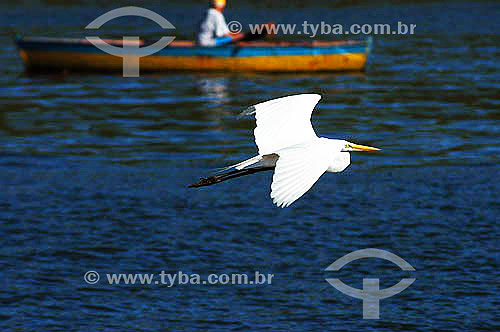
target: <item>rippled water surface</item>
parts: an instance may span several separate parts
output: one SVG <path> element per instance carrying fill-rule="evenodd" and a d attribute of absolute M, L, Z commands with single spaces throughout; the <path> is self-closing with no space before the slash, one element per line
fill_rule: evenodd
<path fill-rule="evenodd" d="M 314 6 L 300 9 L 230 8 L 226 16 L 244 21 L 313 22 L 327 21 L 344 24 L 409 22 L 417 24 L 416 36 L 376 36 L 366 73 L 294 75 L 234 74 L 184 74 L 144 75 L 133 80 L 116 75 L 25 75 L 12 39 L 12 31 L 45 36 L 84 36 L 83 26 L 112 7 L 68 6 L 56 2 L 48 7 L 37 4 L 24 8 L 13 3 L 2 5 L 0 75 L 0 284 L 0 326 L 24 331 L 227 330 L 318 330 L 498 330 L 498 281 L 500 110 L 500 40 L 498 20 L 499 5 L 493 2 L 349 7 L 322 9 Z M 380 153 L 353 153 L 351 166 L 342 174 L 327 174 L 302 198 L 285 211 L 274 207 L 269 197 L 271 174 L 259 174 L 197 190 L 185 187 L 215 169 L 256 154 L 253 136 L 254 120 L 237 116 L 247 106 L 278 96 L 312 91 L 324 96 L 312 117 L 318 134 L 382 148 Z M 161 273 L 197 273 L 206 278 L 210 273 L 273 273 L 271 285 L 108 285 L 105 273 Z M 401 294 L 381 301 L 379 321 L 362 320 L 362 301 L 342 294 L 329 285 L 324 278 L 339 278 L 351 287 L 362 288 L 362 278 L 380 278 L 380 288 L 387 288 L 409 276 L 417 280 Z M 371 258 L 351 263 L 339 272 L 327 272 L 324 268 L 347 253 L 364 248 L 379 248 L 395 253 L 413 265 L 417 272 L 405 272 L 389 262 Z M 148 7 L 165 15 L 178 28 L 180 38 L 189 38 L 194 32 L 189 22 L 201 11 L 193 5 Z M 110 35 L 138 31 L 137 26 L 120 20 L 109 28 Z M 100 272 L 101 280 L 92 286 L 82 278 L 87 270 Z M 143 24 L 148 35 L 159 35 L 156 26 Z"/>

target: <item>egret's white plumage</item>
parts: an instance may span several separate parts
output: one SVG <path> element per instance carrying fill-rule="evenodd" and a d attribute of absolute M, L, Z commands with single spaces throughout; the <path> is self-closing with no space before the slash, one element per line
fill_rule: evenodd
<path fill-rule="evenodd" d="M 275 99 L 252 106 L 244 113 L 248 115 L 255 114 L 256 122 L 256 127 L 254 131 L 255 141 L 259 150 L 259 155 L 265 155 L 274 153 L 278 150 L 313 140 L 318 138 L 312 126 L 310 119 L 315 106 L 322 97 L 316 94 L 302 94 Z"/>
<path fill-rule="evenodd" d="M 248 108 L 243 114 L 248 115 L 254 114 L 257 126 L 254 131 L 255 140 L 259 155 L 224 169 L 225 170 L 234 169 L 233 171 L 202 180 L 191 186 L 195 187 L 213 184 L 232 178 L 274 168 L 274 174 L 271 186 L 271 197 L 276 205 L 280 207 L 287 207 L 308 191 L 321 176 L 324 172 L 342 172 L 350 163 L 350 156 L 349 151 L 374 151 L 378 149 L 344 141 L 318 137 L 313 128 L 310 119 L 315 106 L 322 97 L 317 94 L 300 94 L 267 101 Z"/>

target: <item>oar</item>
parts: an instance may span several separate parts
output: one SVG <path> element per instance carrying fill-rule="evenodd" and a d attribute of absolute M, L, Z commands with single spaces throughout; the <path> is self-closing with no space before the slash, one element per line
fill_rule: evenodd
<path fill-rule="evenodd" d="M 254 33 L 248 32 L 244 33 L 240 33 L 236 35 L 232 36 L 227 36 L 221 37 L 216 39 L 216 46 L 224 46 L 237 43 L 238 42 L 245 42 L 258 40 L 266 38 L 269 35 L 273 35 L 269 33 L 268 34 L 268 29 L 265 28 L 264 27 L 260 33 Z M 273 25 L 276 23 L 272 22 L 270 22 L 265 24 L 266 25 Z"/>

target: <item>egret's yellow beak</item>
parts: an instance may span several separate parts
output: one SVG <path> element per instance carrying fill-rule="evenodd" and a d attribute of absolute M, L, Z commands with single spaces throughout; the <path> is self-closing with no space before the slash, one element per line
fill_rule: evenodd
<path fill-rule="evenodd" d="M 349 143 L 348 146 L 349 149 L 351 149 L 351 151 L 379 151 L 380 149 L 373 147 L 361 145 L 356 144 L 352 143 Z"/>

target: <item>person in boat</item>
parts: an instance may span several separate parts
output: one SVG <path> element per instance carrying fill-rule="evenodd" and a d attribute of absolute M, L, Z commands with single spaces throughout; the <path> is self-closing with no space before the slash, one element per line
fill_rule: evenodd
<path fill-rule="evenodd" d="M 259 33 L 253 34 L 249 32 L 247 33 L 232 33 L 227 25 L 223 14 L 226 4 L 226 0 L 210 0 L 210 7 L 206 12 L 204 19 L 200 24 L 197 40 L 197 45 L 208 47 L 212 47 L 225 45 L 240 41 L 252 41 L 265 38 L 271 34 L 265 29 Z M 271 22 L 265 25 L 275 25 Z"/>
<path fill-rule="evenodd" d="M 204 19 L 200 24 L 197 40 L 198 45 L 210 47 L 216 46 L 220 46 L 225 44 L 229 44 L 238 40 L 242 39 L 244 35 L 241 33 L 232 34 L 226 23 L 223 13 L 226 4 L 226 0 L 210 0 L 210 7 L 206 12 Z"/>

